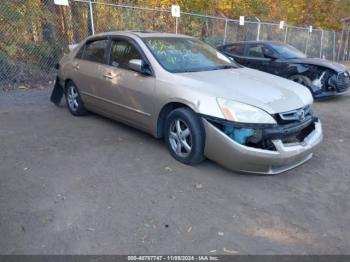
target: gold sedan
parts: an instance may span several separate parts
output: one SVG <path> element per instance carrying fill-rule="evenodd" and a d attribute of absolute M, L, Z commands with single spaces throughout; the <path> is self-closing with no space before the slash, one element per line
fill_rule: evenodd
<path fill-rule="evenodd" d="M 180 162 L 191 165 L 198 164 L 207 157 L 232 170 L 268 174 L 279 173 L 300 165 L 310 159 L 315 148 L 322 140 L 322 130 L 320 121 L 313 112 L 311 106 L 313 99 L 309 90 L 304 86 L 282 78 L 251 69 L 239 66 L 223 54 L 206 44 L 190 36 L 161 33 L 133 32 L 109 32 L 88 37 L 62 58 L 58 66 L 58 74 L 55 87 L 51 98 L 55 103 L 59 102 L 61 93 L 65 94 L 69 111 L 75 116 L 82 116 L 89 110 L 143 130 L 158 138 L 164 138 L 172 156 Z"/>

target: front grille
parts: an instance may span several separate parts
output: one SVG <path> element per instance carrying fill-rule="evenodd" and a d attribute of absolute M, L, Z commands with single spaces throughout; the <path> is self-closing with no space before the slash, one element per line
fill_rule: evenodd
<path fill-rule="evenodd" d="M 309 105 L 302 108 L 297 109 L 285 112 L 280 113 L 275 116 L 276 120 L 279 125 L 283 125 L 292 123 L 297 122 L 302 122 L 306 119 L 313 115 L 312 111 L 310 106 Z"/>
<path fill-rule="evenodd" d="M 349 72 L 342 72 L 337 75 L 336 82 L 336 87 L 339 92 L 344 91 L 349 88 L 350 84 Z"/>

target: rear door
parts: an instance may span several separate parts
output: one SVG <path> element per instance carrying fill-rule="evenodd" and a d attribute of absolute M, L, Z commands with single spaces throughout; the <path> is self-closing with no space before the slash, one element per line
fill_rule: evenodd
<path fill-rule="evenodd" d="M 244 54 L 245 45 L 240 43 L 236 43 L 238 44 L 233 44 L 225 46 L 221 51 L 230 57 L 231 57 L 238 63 L 242 65 L 246 64 L 245 63 L 245 59 Z"/>
<path fill-rule="evenodd" d="M 138 127 L 144 129 L 148 130 L 151 126 L 150 118 L 153 113 L 153 104 L 155 84 L 155 79 L 154 75 L 145 75 L 129 69 L 128 65 L 130 60 L 135 59 L 143 60 L 145 63 L 149 64 L 148 60 L 137 43 L 129 37 L 113 37 L 111 40 L 109 55 L 109 65 L 105 67 L 103 88 L 99 89 L 99 94 L 104 100 L 109 112 L 118 116 L 118 118 Z"/>
<path fill-rule="evenodd" d="M 86 43 L 83 48 L 77 55 L 73 62 L 74 76 L 73 80 L 77 86 L 83 100 L 87 107 L 91 106 L 95 107 L 99 107 L 100 103 L 99 94 L 99 89 L 103 88 L 104 82 L 105 67 L 107 64 L 107 56 L 108 38 L 104 37 L 91 40 Z"/>

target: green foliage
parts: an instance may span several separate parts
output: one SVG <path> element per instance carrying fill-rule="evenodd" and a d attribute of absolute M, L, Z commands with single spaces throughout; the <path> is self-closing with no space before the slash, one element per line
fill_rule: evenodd
<path fill-rule="evenodd" d="M 12 78 L 18 73 L 18 66 L 17 66 L 11 61 L 10 60 L 6 53 L 0 51 L 0 81 L 2 81 L 9 78 L 11 79 Z"/>
<path fill-rule="evenodd" d="M 214 36 L 212 37 L 206 37 L 202 39 L 201 40 L 214 47 L 216 47 L 220 45 L 222 45 L 223 41 L 223 38 L 222 37 Z"/>
<path fill-rule="evenodd" d="M 1 4 L 0 13 L 0 19 L 1 21 L 12 22 L 19 21 L 24 16 L 23 11 L 23 6 L 19 4 L 20 5 L 15 6 L 11 1 L 5 1 Z"/>
<path fill-rule="evenodd" d="M 11 79 L 18 70 L 18 64 L 34 65 L 41 70 L 46 71 L 51 70 L 53 66 L 67 49 L 67 45 L 80 41 L 90 34 L 89 7 L 87 3 L 70 1 L 69 7 L 55 6 L 52 0 L 2 0 L 0 6 L 0 78 Z M 179 4 L 182 11 L 209 15 L 220 16 L 224 15 L 230 18 L 237 19 L 239 15 L 258 17 L 263 20 L 284 20 L 291 25 L 312 25 L 326 29 L 341 29 L 340 18 L 350 15 L 350 0 L 240 0 L 104 0 L 98 2 L 104 2 L 165 9 L 170 10 L 171 4 Z M 175 20 L 169 12 L 134 9 L 129 9 L 98 4 L 94 4 L 95 33 L 116 30 L 149 30 L 165 32 L 175 32 Z M 225 25 L 224 20 L 205 18 L 183 14 L 179 20 L 178 33 L 191 35 L 199 38 L 214 46 L 222 44 Z M 256 38 L 256 25 L 252 24 L 242 27 L 230 22 L 227 28 L 227 41 L 248 40 Z M 288 35 L 288 42 L 303 50 L 306 44 L 307 34 L 291 31 Z M 274 31 L 267 27 L 261 29 L 261 38 L 266 39 L 283 40 L 284 34 L 278 29 Z M 309 44 L 310 54 L 319 54 L 319 37 L 313 33 L 314 38 Z M 332 53 L 332 35 L 326 35 L 323 48 L 327 48 L 328 53 Z"/>
<path fill-rule="evenodd" d="M 21 57 L 25 59 L 26 63 L 40 66 L 43 69 L 48 69 L 53 67 L 58 61 L 58 56 L 57 58 L 58 51 L 58 47 L 57 45 L 45 42 L 44 42 L 36 44 L 32 43 L 26 43 L 19 45 L 18 54 L 17 52 L 18 58 L 22 58 Z"/>

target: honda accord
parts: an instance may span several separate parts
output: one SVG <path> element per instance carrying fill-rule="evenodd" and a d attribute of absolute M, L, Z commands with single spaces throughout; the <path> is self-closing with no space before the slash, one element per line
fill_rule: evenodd
<path fill-rule="evenodd" d="M 237 65 L 221 52 L 198 40 L 188 36 L 163 33 L 143 32 L 110 32 L 90 36 L 79 44 L 68 54 L 63 57 L 58 65 L 58 77 L 50 100 L 58 104 L 64 92 L 69 111 L 75 116 L 82 116 L 89 110 L 145 131 L 158 138 L 163 138 L 172 156 L 183 164 L 195 165 L 208 158 L 232 170 L 265 174 L 275 174 L 294 168 L 310 159 L 315 148 L 322 140 L 321 122 L 314 113 L 312 109 L 313 98 L 309 90 L 300 84 L 269 74 Z"/>

